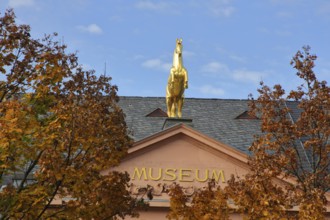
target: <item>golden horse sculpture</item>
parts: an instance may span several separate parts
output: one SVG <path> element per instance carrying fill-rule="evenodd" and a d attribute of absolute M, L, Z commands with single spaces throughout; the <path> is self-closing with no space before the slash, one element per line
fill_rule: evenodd
<path fill-rule="evenodd" d="M 173 56 L 173 65 L 171 69 L 166 90 L 166 99 L 167 111 L 168 117 L 177 117 L 182 118 L 182 110 L 184 99 L 184 92 L 188 87 L 188 74 L 186 69 L 184 68 L 182 58 L 182 39 L 176 39 L 176 45 Z"/>

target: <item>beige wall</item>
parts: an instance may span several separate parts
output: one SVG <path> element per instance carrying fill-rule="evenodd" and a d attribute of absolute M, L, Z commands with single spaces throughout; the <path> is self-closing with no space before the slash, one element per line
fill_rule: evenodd
<path fill-rule="evenodd" d="M 207 186 L 207 181 L 206 176 L 218 179 L 219 185 L 224 186 L 232 174 L 237 175 L 243 175 L 248 172 L 248 167 L 245 161 L 241 161 L 247 157 L 229 147 L 224 145 L 198 133 L 190 128 L 182 127 L 177 127 L 179 128 L 167 131 L 136 144 L 129 150 L 129 154 L 116 170 L 122 171 L 126 171 L 130 174 L 132 187 L 130 189 L 134 196 L 147 198 L 144 193 L 137 194 L 138 190 L 152 186 L 154 190 L 153 198 L 150 202 L 150 210 L 140 213 L 140 219 L 150 220 L 153 219 L 165 219 L 168 212 L 169 202 L 169 197 L 166 192 L 166 188 L 175 182 L 186 188 L 187 194 L 191 194 L 195 189 Z M 233 215 L 233 220 L 242 218 L 238 215 Z"/>
<path fill-rule="evenodd" d="M 237 175 L 244 175 L 248 170 L 248 166 L 234 157 L 236 155 L 229 155 L 222 152 L 218 149 L 216 149 L 185 134 L 176 134 L 158 142 L 148 145 L 136 151 L 130 153 L 128 157 L 124 160 L 116 170 L 122 171 L 126 171 L 130 174 L 132 186 L 131 190 L 133 194 L 137 194 L 139 188 L 148 187 L 148 185 L 154 187 L 154 197 L 150 204 L 152 206 L 165 207 L 169 207 L 169 196 L 164 192 L 160 195 L 160 191 L 166 191 L 164 188 L 168 187 L 174 182 L 186 188 L 187 194 L 191 194 L 196 189 L 206 186 L 208 179 L 205 177 L 213 178 L 218 180 L 219 185 L 224 186 L 232 174 Z"/>
<path fill-rule="evenodd" d="M 139 220 L 160 220 L 165 219 L 169 209 L 169 198 L 166 188 L 170 186 L 174 182 L 184 187 L 187 194 L 192 195 L 196 189 L 206 186 L 207 181 L 201 181 L 208 174 L 209 178 L 217 177 L 219 185 L 223 187 L 232 174 L 241 176 L 247 173 L 249 169 L 246 155 L 230 147 L 201 134 L 189 127 L 183 126 L 176 126 L 159 133 L 138 142 L 129 150 L 129 154 L 116 170 L 123 171 L 127 171 L 131 177 L 131 185 L 130 189 L 133 196 L 142 197 L 148 200 L 144 190 L 148 190 L 152 189 L 153 198 L 150 202 L 150 207 L 148 211 L 141 212 Z M 238 214 L 232 214 L 231 218 L 234 220 L 242 219 L 242 216 Z M 277 180 L 280 185 L 285 182 Z M 106 169 L 104 173 L 109 172 Z"/>

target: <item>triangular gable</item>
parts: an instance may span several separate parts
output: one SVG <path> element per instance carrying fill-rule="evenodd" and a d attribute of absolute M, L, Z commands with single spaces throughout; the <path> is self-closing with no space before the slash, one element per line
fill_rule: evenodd
<path fill-rule="evenodd" d="M 187 195 L 192 195 L 199 188 L 206 186 L 208 180 L 214 179 L 221 185 L 225 185 L 232 174 L 236 175 L 241 173 L 246 174 L 250 168 L 247 164 L 247 156 L 233 148 L 204 135 L 190 127 L 183 124 L 178 124 L 174 126 L 136 142 L 128 151 L 128 155 L 115 170 L 126 171 L 130 174 L 131 180 L 130 192 L 137 197 L 141 196 L 148 200 L 147 196 L 151 194 L 153 198 L 150 202 L 150 206 L 169 207 L 169 202 L 168 187 L 175 183 L 177 183 L 183 186 Z"/>
<path fill-rule="evenodd" d="M 255 115 L 250 114 L 250 112 L 248 111 L 244 111 L 244 112 L 237 116 L 235 119 L 242 119 L 255 120 L 260 119 Z"/>
<path fill-rule="evenodd" d="M 146 151 L 151 150 L 147 148 L 155 147 L 156 144 L 160 142 L 168 139 L 177 135 L 182 135 L 188 137 L 197 142 L 206 149 L 220 152 L 239 161 L 246 165 L 248 159 L 247 155 L 237 150 L 231 146 L 227 145 L 205 135 L 196 130 L 191 127 L 184 124 L 178 124 L 174 126 L 162 131 L 147 137 L 134 143 L 132 147 L 128 151 L 128 155 L 125 160 L 130 158 L 140 151 Z"/>
<path fill-rule="evenodd" d="M 163 109 L 158 108 L 153 111 L 147 114 L 146 117 L 168 117 L 167 113 L 162 110 Z"/>

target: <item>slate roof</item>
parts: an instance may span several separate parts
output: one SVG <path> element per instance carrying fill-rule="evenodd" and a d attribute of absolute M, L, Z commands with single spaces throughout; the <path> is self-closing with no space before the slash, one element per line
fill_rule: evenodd
<path fill-rule="evenodd" d="M 188 125 L 192 126 L 196 130 L 210 137 L 235 148 L 244 153 L 249 154 L 248 148 L 253 140 L 253 136 L 260 132 L 259 123 L 260 125 L 260 120 L 254 119 L 237 119 L 235 118 L 248 110 L 248 100 L 216 99 L 186 98 L 182 112 L 182 119 L 188 121 Z M 124 96 L 120 98 L 119 104 L 126 116 L 126 121 L 131 136 L 137 141 L 159 132 L 162 131 L 166 118 L 167 117 L 147 117 L 148 114 L 154 111 L 158 108 L 165 112 L 167 111 L 165 97 L 140 97 Z M 189 119 L 193 120 L 191 123 Z"/>
<path fill-rule="evenodd" d="M 261 121 L 258 119 L 246 119 L 246 111 L 248 111 L 248 100 L 228 99 L 212 99 L 186 98 L 182 112 L 182 120 L 174 120 L 166 121 L 170 118 L 164 117 L 163 113 L 167 111 L 165 97 L 145 97 L 123 96 L 120 99 L 119 104 L 126 116 L 126 121 L 130 134 L 136 142 L 176 124 L 174 123 L 184 123 L 192 127 L 199 132 L 236 149 L 248 155 L 252 155 L 248 148 L 252 143 L 255 135 L 261 134 L 260 125 Z M 310 168 L 310 153 L 304 149 L 302 140 L 297 140 L 296 145 L 302 161 L 302 167 L 306 170 Z M 299 102 L 291 101 L 285 103 L 291 110 L 289 117 L 294 121 L 298 119 L 302 110 L 297 108 Z M 237 118 L 243 115 L 242 119 Z M 154 116 L 159 114 L 159 118 Z"/>

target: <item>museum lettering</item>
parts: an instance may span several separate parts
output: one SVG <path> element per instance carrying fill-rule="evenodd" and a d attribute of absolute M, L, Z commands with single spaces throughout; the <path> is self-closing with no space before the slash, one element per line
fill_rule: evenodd
<path fill-rule="evenodd" d="M 217 182 L 221 181 L 223 183 L 225 182 L 225 178 L 223 170 L 215 169 L 208 169 L 200 170 L 202 169 L 172 168 L 151 168 L 141 167 L 143 168 L 134 167 L 134 172 L 132 176 L 132 180 L 143 180 L 164 181 L 168 181 L 191 182 L 205 182 L 212 179 Z"/>

